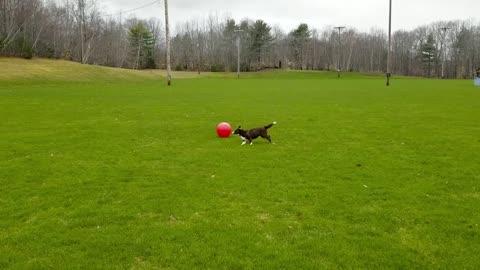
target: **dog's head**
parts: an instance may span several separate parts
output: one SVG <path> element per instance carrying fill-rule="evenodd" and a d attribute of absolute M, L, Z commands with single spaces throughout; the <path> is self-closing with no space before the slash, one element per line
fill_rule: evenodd
<path fill-rule="evenodd" d="M 239 127 L 232 133 L 235 135 L 240 135 L 241 130 L 242 132 L 241 126 L 237 126 Z"/>

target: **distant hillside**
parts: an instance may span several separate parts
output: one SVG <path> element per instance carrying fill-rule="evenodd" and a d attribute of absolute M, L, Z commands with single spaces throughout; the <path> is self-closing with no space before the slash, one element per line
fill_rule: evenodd
<path fill-rule="evenodd" d="M 116 80 L 121 79 L 133 80 L 144 79 L 162 79 L 166 77 L 166 71 L 162 70 L 134 70 L 106 67 L 94 65 L 83 65 L 76 62 L 61 60 L 55 60 L 36 58 L 29 60 L 21 58 L 16 58 L 0 57 L 0 80 L 8 81 L 28 79 L 31 80 L 40 80 L 57 81 L 61 80 L 72 81 Z M 174 78 L 179 79 L 183 78 L 206 77 L 224 77 L 233 76 L 235 74 L 203 72 L 200 76 L 196 72 L 173 72 Z"/>
<path fill-rule="evenodd" d="M 131 81 L 140 80 L 163 80 L 166 76 L 166 70 L 134 70 L 108 67 L 93 65 L 83 65 L 76 62 L 36 58 L 29 60 L 21 58 L 14 58 L 0 57 L 0 81 L 15 81 L 20 82 L 23 80 L 48 82 L 49 81 L 70 81 L 74 82 L 103 81 L 110 81 L 127 80 Z M 265 78 L 288 79 L 337 79 L 337 73 L 324 71 L 308 71 L 284 70 L 274 69 L 255 72 L 242 73 L 241 78 Z M 236 73 L 214 72 L 202 72 L 200 75 L 196 72 L 180 71 L 182 72 L 173 72 L 173 78 L 177 79 L 218 77 L 227 78 L 236 78 Z M 362 73 L 351 72 L 347 73 L 342 73 L 342 78 L 350 79 L 373 78 L 371 77 L 383 78 L 385 74 L 377 73 Z"/>
<path fill-rule="evenodd" d="M 18 80 L 27 79 L 50 80 L 55 81 L 59 80 L 78 81 L 106 80 L 129 79 L 154 79 L 165 75 L 160 71 L 150 72 L 114 68 L 91 65 L 84 65 L 74 62 L 61 60 L 35 59 L 29 60 L 18 58 L 0 58 L 0 80 Z"/>

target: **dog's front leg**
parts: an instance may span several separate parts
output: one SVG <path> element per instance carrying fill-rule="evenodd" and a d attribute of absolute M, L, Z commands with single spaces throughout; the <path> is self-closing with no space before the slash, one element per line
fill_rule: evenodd
<path fill-rule="evenodd" d="M 241 145 L 245 145 L 247 142 L 247 138 L 246 138 L 242 136 L 241 135 L 241 140 L 242 138 L 243 142 Z"/>

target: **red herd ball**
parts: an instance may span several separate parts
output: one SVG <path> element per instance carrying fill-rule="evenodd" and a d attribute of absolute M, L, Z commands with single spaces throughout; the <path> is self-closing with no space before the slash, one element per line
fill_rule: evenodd
<path fill-rule="evenodd" d="M 228 138 L 232 132 L 232 128 L 231 128 L 230 124 L 226 123 L 227 122 L 223 122 L 217 125 L 217 133 L 219 137 L 224 138 Z"/>

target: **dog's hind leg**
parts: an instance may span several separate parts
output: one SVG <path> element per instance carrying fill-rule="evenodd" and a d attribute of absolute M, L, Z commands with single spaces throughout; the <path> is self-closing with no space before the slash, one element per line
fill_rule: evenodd
<path fill-rule="evenodd" d="M 272 143 L 271 138 L 268 134 L 262 134 L 261 137 L 268 140 L 271 144 Z"/>

